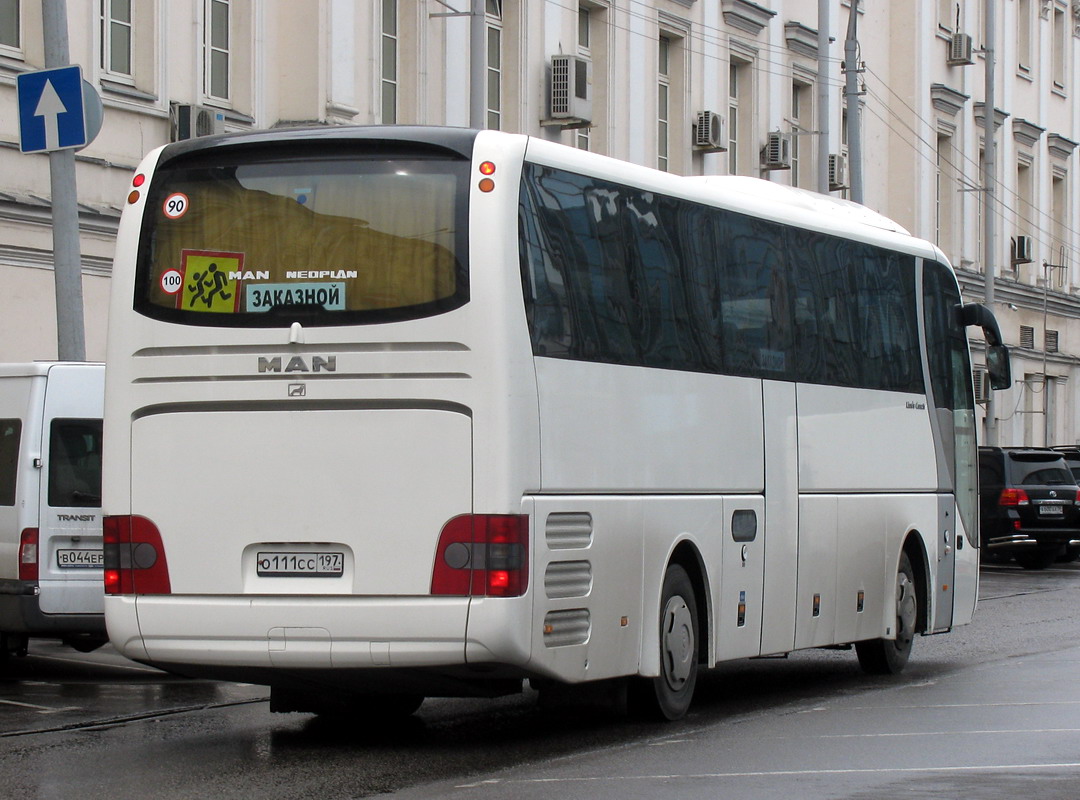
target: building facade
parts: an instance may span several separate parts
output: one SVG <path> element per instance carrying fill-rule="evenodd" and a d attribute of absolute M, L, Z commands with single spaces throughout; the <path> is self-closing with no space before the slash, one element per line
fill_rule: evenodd
<path fill-rule="evenodd" d="M 180 138 L 207 133 L 302 125 L 381 124 L 470 125 L 472 97 L 482 99 L 484 127 L 520 132 L 684 175 L 741 174 L 848 196 L 852 171 L 843 63 L 851 0 L 484 0 L 483 86 L 470 86 L 471 0 L 68 0 L 69 55 L 102 97 L 105 111 L 101 134 L 76 156 L 88 358 L 102 359 L 113 239 L 131 173 L 147 150 Z M 986 283 L 984 240 L 989 215 L 997 245 L 992 262 L 997 314 L 1014 355 L 1014 388 L 998 393 L 993 409 L 1000 444 L 1062 444 L 1080 442 L 1080 188 L 1074 154 L 1080 132 L 1080 0 L 994 0 L 995 113 L 985 114 L 987 0 L 859 0 L 857 93 L 864 203 L 940 246 L 958 270 L 966 297 L 981 301 Z M 40 0 L 0 0 L 0 361 L 54 358 L 56 353 L 48 158 L 20 153 L 15 85 L 17 74 L 44 67 Z M 984 177 L 987 117 L 993 117 L 996 170 Z"/>

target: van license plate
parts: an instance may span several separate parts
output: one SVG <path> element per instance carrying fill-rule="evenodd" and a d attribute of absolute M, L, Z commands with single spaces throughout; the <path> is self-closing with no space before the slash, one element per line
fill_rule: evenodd
<path fill-rule="evenodd" d="M 1039 507 L 1039 511 L 1040 515 L 1051 516 L 1062 516 L 1064 511 L 1063 506 L 1055 505 L 1044 505 Z"/>
<path fill-rule="evenodd" d="M 76 569 L 81 568 L 94 569 L 103 568 L 103 549 L 57 549 L 57 567 L 65 569 Z"/>
<path fill-rule="evenodd" d="M 344 554 L 340 552 L 267 552 L 257 553 L 257 574 L 261 577 L 341 577 L 344 571 Z"/>

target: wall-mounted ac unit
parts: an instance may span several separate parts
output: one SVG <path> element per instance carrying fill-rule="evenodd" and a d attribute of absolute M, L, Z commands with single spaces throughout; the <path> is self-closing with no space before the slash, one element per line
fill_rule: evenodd
<path fill-rule="evenodd" d="M 848 188 L 848 163 L 847 156 L 842 154 L 829 154 L 828 161 L 828 176 L 829 190 L 832 191 Z"/>
<path fill-rule="evenodd" d="M 983 404 L 988 403 L 990 399 L 991 388 L 988 370 L 983 367 L 974 367 L 972 371 L 975 400 L 976 403 Z"/>
<path fill-rule="evenodd" d="M 726 118 L 712 111 L 702 111 L 697 114 L 693 138 L 694 147 L 700 150 L 713 152 L 726 151 L 728 147 L 728 140 L 726 128 Z"/>
<path fill-rule="evenodd" d="M 1012 262 L 1014 265 L 1018 264 L 1031 263 L 1033 259 L 1032 253 L 1033 245 L 1031 237 L 1024 235 L 1019 235 L 1012 240 L 1013 245 Z"/>
<path fill-rule="evenodd" d="M 762 167 L 767 170 L 790 169 L 792 152 L 792 134 L 775 131 L 769 133 L 766 145 L 762 151 Z"/>
<path fill-rule="evenodd" d="M 204 136 L 219 134 L 225 132 L 224 124 L 225 118 L 222 111 L 201 106 L 184 104 L 172 104 L 171 108 L 173 141 L 179 141 Z"/>
<path fill-rule="evenodd" d="M 972 37 L 964 33 L 954 33 L 949 40 L 949 48 L 947 62 L 948 66 L 960 66 L 971 65 L 974 63 Z"/>
<path fill-rule="evenodd" d="M 549 72 L 549 118 L 545 123 L 566 128 L 588 127 L 592 120 L 591 89 L 591 62 L 583 57 L 571 55 L 556 55 L 551 57 Z"/>

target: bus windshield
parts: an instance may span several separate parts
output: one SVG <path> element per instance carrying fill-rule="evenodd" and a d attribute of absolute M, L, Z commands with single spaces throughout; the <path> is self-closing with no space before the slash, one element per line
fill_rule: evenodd
<path fill-rule="evenodd" d="M 456 308 L 468 300 L 465 249 L 468 162 L 463 160 L 412 155 L 320 155 L 255 158 L 249 149 L 240 160 L 225 153 L 177 159 L 165 164 L 154 177 L 140 247 L 134 308 L 147 316 L 186 324 L 273 327 L 299 321 L 309 325 L 341 325 L 418 318 Z"/>

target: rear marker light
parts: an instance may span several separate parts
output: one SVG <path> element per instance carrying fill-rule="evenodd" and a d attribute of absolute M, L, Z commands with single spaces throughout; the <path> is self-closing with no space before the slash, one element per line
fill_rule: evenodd
<path fill-rule="evenodd" d="M 484 178 L 479 181 L 478 187 L 481 192 L 488 193 L 494 190 L 495 184 L 493 180 L 489 178 Z"/>
<path fill-rule="evenodd" d="M 138 173 L 133 177 L 132 185 L 137 188 L 142 186 L 145 182 L 146 179 L 144 174 Z"/>
<path fill-rule="evenodd" d="M 432 595 L 510 597 L 524 595 L 528 580 L 528 517 L 523 515 L 464 515 L 451 519 L 441 530 L 432 577 L 431 591 Z"/>
<path fill-rule="evenodd" d="M 36 582 L 39 578 L 39 528 L 27 528 L 22 531 L 20 538 L 18 569 L 19 580 Z"/>
<path fill-rule="evenodd" d="M 111 595 L 136 594 L 171 594 L 171 589 L 168 568 L 160 532 L 154 523 L 144 516 L 105 516 L 103 524 L 105 593 Z"/>

